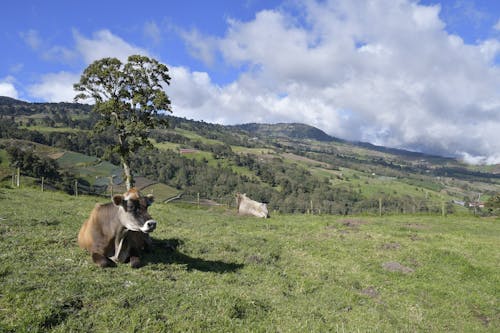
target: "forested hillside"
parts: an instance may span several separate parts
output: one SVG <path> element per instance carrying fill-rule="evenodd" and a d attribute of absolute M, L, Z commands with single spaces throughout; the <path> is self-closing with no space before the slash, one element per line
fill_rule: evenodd
<path fill-rule="evenodd" d="M 224 126 L 166 116 L 170 125 L 150 132 L 155 148 L 141 150 L 134 158 L 132 168 L 136 174 L 144 177 L 144 184 L 164 184 L 168 189 L 166 196 L 182 194 L 184 198 L 204 198 L 224 204 L 233 204 L 235 192 L 245 192 L 254 199 L 268 203 L 271 211 L 345 214 L 365 212 L 425 212 L 448 213 L 464 210 L 461 205 L 496 197 L 500 176 L 498 166 L 478 167 L 468 166 L 452 159 L 357 143 L 351 143 L 329 136 L 320 130 L 303 124 L 252 124 L 237 126 Z M 95 135 L 90 131 L 97 120 L 89 105 L 69 103 L 28 103 L 0 97 L 0 176 L 7 185 L 18 166 L 23 175 L 31 177 L 37 183 L 42 176 L 56 187 L 71 193 L 75 190 L 75 181 L 89 192 L 105 194 L 110 183 L 118 187 L 122 180 L 117 156 L 106 149 L 114 140 L 111 132 Z"/>

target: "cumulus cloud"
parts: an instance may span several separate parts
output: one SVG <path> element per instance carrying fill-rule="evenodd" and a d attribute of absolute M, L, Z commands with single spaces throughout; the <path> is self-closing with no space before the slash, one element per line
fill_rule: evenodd
<path fill-rule="evenodd" d="M 75 30 L 73 33 L 76 44 L 76 50 L 83 58 L 86 64 L 89 64 L 96 60 L 106 57 L 114 57 L 119 59 L 122 61 L 126 61 L 129 56 L 134 54 L 149 55 L 149 54 L 145 49 L 132 45 L 121 38 L 113 34 L 108 30 L 104 29 L 94 33 L 91 38 L 87 38 Z"/>
<path fill-rule="evenodd" d="M 41 81 L 29 87 L 29 91 L 30 95 L 41 100 L 49 102 L 72 102 L 76 93 L 73 89 L 73 84 L 79 80 L 80 76 L 81 75 L 62 71 L 64 72 L 46 74 L 42 76 Z"/>
<path fill-rule="evenodd" d="M 496 37 L 469 45 L 461 37 L 448 33 L 440 16 L 440 5 L 428 6 L 409 0 L 379 0 L 371 1 L 329 0 L 323 1 L 305 0 L 293 3 L 298 7 L 291 11 L 285 9 L 260 11 L 249 21 L 227 20 L 227 31 L 221 36 L 208 36 L 194 29 L 180 32 L 191 55 L 209 65 L 219 60 L 240 73 L 238 79 L 223 85 L 213 83 L 209 73 L 184 67 L 170 67 L 172 82 L 166 89 L 173 102 L 174 115 L 226 124 L 253 122 L 302 122 L 319 127 L 332 135 L 346 139 L 445 155 L 454 155 L 475 163 L 498 163 L 500 146 L 500 69 L 496 61 L 500 52 L 500 40 Z M 88 37 L 74 31 L 75 46 L 73 51 L 87 64 L 102 57 L 113 56 L 125 60 L 132 53 L 148 54 L 147 50 L 131 44 L 107 30 L 101 30 Z M 40 83 L 31 87 L 32 95 L 51 101 L 72 100 L 72 84 L 78 80 L 79 75 L 62 72 L 44 76 Z M 154 40 L 156 32 L 154 24 L 147 24 L 144 31 Z"/>
<path fill-rule="evenodd" d="M 13 77 L 9 76 L 8 77 L 1 79 L 0 80 L 0 96 L 5 96 L 18 99 L 17 98 L 19 97 L 18 92 L 13 83 L 15 80 Z"/>
<path fill-rule="evenodd" d="M 209 66 L 213 65 L 215 61 L 215 54 L 217 47 L 217 42 L 216 38 L 211 37 L 202 35 L 198 30 L 192 29 L 189 31 L 178 29 L 179 35 L 183 38 L 186 43 L 189 52 L 191 56 L 202 61 L 204 63 Z"/>
<path fill-rule="evenodd" d="M 149 55 L 147 51 L 141 48 L 132 45 L 128 43 L 121 38 L 113 34 L 108 30 L 102 30 L 95 32 L 91 38 L 87 38 L 75 30 L 73 34 L 75 42 L 75 48 L 71 49 L 64 47 L 55 46 L 50 48 L 43 53 L 45 59 L 50 59 L 57 57 L 62 60 L 70 61 L 80 57 L 84 62 L 87 65 L 96 60 L 106 57 L 116 57 L 122 61 L 126 61 L 128 57 L 133 54 Z M 74 73 L 63 71 L 62 72 L 45 74 L 41 77 L 39 82 L 32 85 L 28 88 L 30 95 L 41 100 L 51 102 L 71 102 L 76 94 L 73 88 L 73 84 L 79 81 L 81 73 Z"/>
<path fill-rule="evenodd" d="M 380 0 L 369 2 L 333 0 L 329 1 L 304 1 L 298 9 L 304 14 L 301 19 L 286 11 L 268 10 L 257 13 L 254 19 L 246 22 L 229 20 L 226 35 L 218 37 L 191 33 L 191 45 L 202 45 L 203 36 L 216 40 L 216 48 L 226 62 L 243 71 L 238 80 L 220 88 L 206 83 L 206 87 L 201 87 L 188 75 L 182 77 L 199 88 L 206 88 L 206 96 L 198 92 L 196 103 L 178 103 L 177 112 L 193 115 L 205 120 L 232 123 L 248 121 L 302 121 L 321 128 L 330 134 L 353 140 L 362 140 L 384 145 L 447 155 L 478 157 L 477 161 L 495 161 L 494 156 L 500 149 L 500 70 L 494 61 L 500 50 L 500 40 L 492 39 L 468 45 L 459 36 L 446 33 L 444 24 L 439 17 L 440 6 L 424 6 L 412 1 L 400 0 Z M 173 74 L 172 87 L 178 78 Z"/>

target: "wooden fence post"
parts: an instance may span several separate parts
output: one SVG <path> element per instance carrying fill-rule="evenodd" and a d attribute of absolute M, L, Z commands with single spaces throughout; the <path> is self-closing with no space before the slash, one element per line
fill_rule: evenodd
<path fill-rule="evenodd" d="M 78 180 L 75 180 L 74 190 L 75 192 L 75 196 L 78 197 Z"/>
<path fill-rule="evenodd" d="M 379 216 L 382 216 L 382 199 L 380 196 L 379 201 Z"/>
<path fill-rule="evenodd" d="M 41 191 L 44 192 L 44 178 L 42 175 L 41 182 Z"/>
<path fill-rule="evenodd" d="M 18 166 L 17 171 L 17 178 L 16 183 L 17 181 L 17 185 L 18 189 L 20 186 L 20 169 Z"/>

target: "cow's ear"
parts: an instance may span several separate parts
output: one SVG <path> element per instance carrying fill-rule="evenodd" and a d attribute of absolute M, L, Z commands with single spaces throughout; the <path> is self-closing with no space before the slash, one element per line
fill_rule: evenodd
<path fill-rule="evenodd" d="M 122 205 L 123 201 L 124 201 L 124 197 L 121 195 L 117 195 L 113 196 L 113 201 L 114 205 L 118 206 Z"/>
<path fill-rule="evenodd" d="M 154 201 L 154 196 L 152 194 L 148 194 L 146 197 L 147 205 L 150 206 Z"/>

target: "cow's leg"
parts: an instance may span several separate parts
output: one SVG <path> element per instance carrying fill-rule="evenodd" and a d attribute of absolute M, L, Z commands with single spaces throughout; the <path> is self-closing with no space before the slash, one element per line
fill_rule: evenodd
<path fill-rule="evenodd" d="M 137 256 L 131 256 L 130 259 L 130 266 L 133 268 L 140 268 L 141 266 L 141 262 L 139 257 Z"/>
<path fill-rule="evenodd" d="M 116 265 L 115 263 L 106 257 L 100 254 L 96 253 L 92 253 L 92 258 L 94 262 L 95 263 L 101 267 L 103 268 L 110 267 L 115 267 Z"/>
<path fill-rule="evenodd" d="M 142 266 L 139 254 L 139 252 L 137 249 L 133 248 L 130 252 L 130 266 L 133 268 L 138 268 Z"/>
<path fill-rule="evenodd" d="M 148 252 L 152 252 L 153 248 L 153 242 L 149 234 L 143 234 L 144 240 L 144 251 L 150 253 Z"/>

